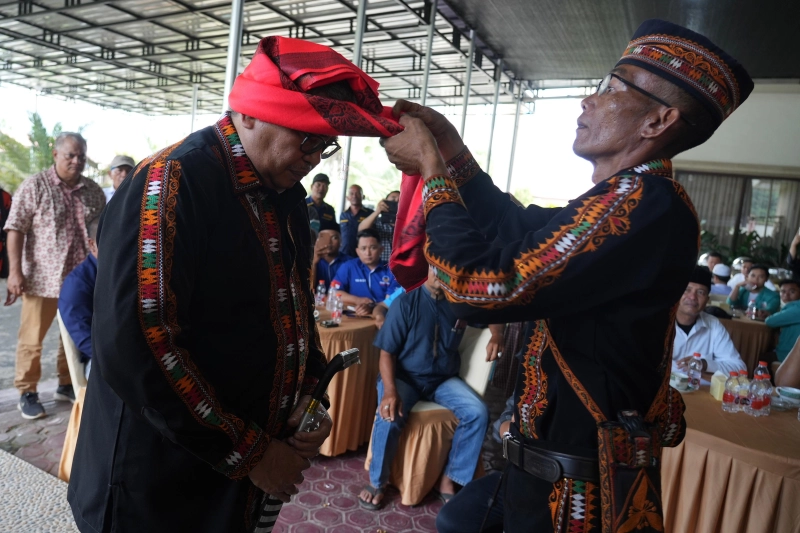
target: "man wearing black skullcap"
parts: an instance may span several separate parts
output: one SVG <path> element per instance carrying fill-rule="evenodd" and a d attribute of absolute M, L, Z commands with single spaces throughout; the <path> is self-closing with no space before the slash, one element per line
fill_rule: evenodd
<path fill-rule="evenodd" d="M 504 444 L 509 464 L 502 479 L 505 531 L 663 531 L 659 471 L 661 447 L 678 445 L 685 431 L 681 397 L 668 387 L 676 305 L 688 283 L 698 252 L 699 223 L 688 195 L 672 177 L 671 157 L 704 142 L 752 91 L 752 80 L 735 60 L 703 36 L 666 21 L 651 20 L 642 23 L 617 65 L 605 76 L 594 94 L 584 99 L 573 150 L 594 165 L 594 187 L 561 209 L 517 208 L 479 167 L 450 123 L 431 109 L 400 101 L 394 108 L 406 130 L 384 143 L 389 159 L 405 172 L 423 176 L 422 201 L 427 227 L 426 260 L 432 265 L 457 316 L 490 322 L 536 320 L 517 379 L 514 422 Z"/>

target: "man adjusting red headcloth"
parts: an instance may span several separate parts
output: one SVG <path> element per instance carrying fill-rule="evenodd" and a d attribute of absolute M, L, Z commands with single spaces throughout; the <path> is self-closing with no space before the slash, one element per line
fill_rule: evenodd
<path fill-rule="evenodd" d="M 117 190 L 100 223 L 99 244 L 104 256 L 97 268 L 95 319 L 100 326 L 93 333 L 92 393 L 85 398 L 82 434 L 74 453 L 69 500 L 80 531 L 217 532 L 268 531 L 283 501 L 297 493 L 303 470 L 332 430 L 327 417 L 316 430 L 295 435 L 300 416 L 326 370 L 326 358 L 317 341 L 310 273 L 311 234 L 302 178 L 336 148 L 336 135 L 392 136 L 403 129 L 379 103 L 376 82 L 332 49 L 299 40 L 270 37 L 260 42 L 253 60 L 235 82 L 229 99 L 232 110 L 215 123 L 145 159 Z M 196 505 L 214 495 L 214 505 Z"/>

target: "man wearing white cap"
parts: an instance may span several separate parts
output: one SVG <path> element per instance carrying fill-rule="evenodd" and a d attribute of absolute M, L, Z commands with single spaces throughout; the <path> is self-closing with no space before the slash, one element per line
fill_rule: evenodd
<path fill-rule="evenodd" d="M 711 271 L 712 273 L 712 285 L 710 293 L 712 295 L 716 294 L 723 295 L 728 295 L 730 291 L 730 287 L 726 284 L 730 280 L 731 268 L 728 266 L 720 263 L 715 265 Z"/>
<path fill-rule="evenodd" d="M 128 156 L 122 155 L 117 155 L 112 160 L 110 167 L 109 174 L 112 180 L 112 186 L 104 187 L 103 190 L 107 204 L 111 199 L 115 192 L 125 178 L 136 165 L 134 159 Z"/>

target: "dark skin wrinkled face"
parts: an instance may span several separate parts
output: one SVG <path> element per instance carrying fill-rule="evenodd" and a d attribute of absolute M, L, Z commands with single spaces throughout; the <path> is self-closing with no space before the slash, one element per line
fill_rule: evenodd
<path fill-rule="evenodd" d="M 583 112 L 579 118 L 573 149 L 576 155 L 590 161 L 620 153 L 630 149 L 639 140 L 644 117 L 654 106 L 653 101 L 644 95 L 631 88 L 616 78 L 612 78 L 606 92 L 601 95 L 596 93 L 582 100 Z M 641 68 L 628 65 L 622 65 L 610 71 L 616 74 L 644 89 L 652 92 L 661 79 Z"/>

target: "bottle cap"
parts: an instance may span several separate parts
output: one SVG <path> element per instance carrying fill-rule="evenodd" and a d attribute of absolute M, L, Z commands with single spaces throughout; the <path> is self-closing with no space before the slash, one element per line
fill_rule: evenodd
<path fill-rule="evenodd" d="M 729 374 L 734 377 L 738 375 L 738 372 L 734 371 L 730 371 Z"/>
<path fill-rule="evenodd" d="M 700 358 L 701 358 L 701 354 L 699 353 L 695 353 L 694 352 L 693 357 Z"/>
<path fill-rule="evenodd" d="M 320 279 L 319 282 L 319 284 L 324 284 L 324 280 L 322 279 Z"/>
<path fill-rule="evenodd" d="M 764 361 L 759 361 L 759 366 L 767 366 L 767 363 Z"/>
<path fill-rule="evenodd" d="M 747 375 L 747 371 L 745 370 L 739 370 L 738 373 L 740 376 L 742 375 L 746 376 Z"/>

